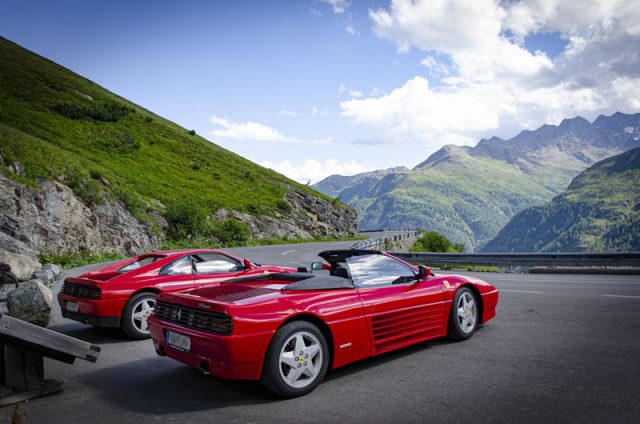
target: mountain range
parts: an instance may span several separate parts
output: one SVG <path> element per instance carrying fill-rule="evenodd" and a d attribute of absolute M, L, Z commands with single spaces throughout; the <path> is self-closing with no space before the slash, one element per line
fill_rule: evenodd
<path fill-rule="evenodd" d="M 358 210 L 360 229 L 419 227 L 443 233 L 454 242 L 464 244 L 468 250 L 478 249 L 496 236 L 512 217 L 525 208 L 547 202 L 567 188 L 573 177 L 596 162 L 640 146 L 640 114 L 626 114 L 617 112 L 610 116 L 600 116 L 592 123 L 581 117 L 563 120 L 559 125 L 544 125 L 535 130 L 526 130 L 507 140 L 496 137 L 480 140 L 475 147 L 447 145 L 434 153 L 413 169 L 399 168 L 371 172 L 350 177 L 331 176 L 313 186 L 316 190 L 339 198 Z"/>
<path fill-rule="evenodd" d="M 640 251 L 640 147 L 597 163 L 575 177 L 566 191 L 548 203 L 528 208 L 518 213 L 499 233 L 496 237 L 483 247 L 484 252 L 617 252 Z"/>

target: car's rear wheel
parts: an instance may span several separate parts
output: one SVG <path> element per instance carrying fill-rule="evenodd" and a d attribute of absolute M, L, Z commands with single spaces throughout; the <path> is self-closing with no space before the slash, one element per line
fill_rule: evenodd
<path fill-rule="evenodd" d="M 130 337 L 136 339 L 146 339 L 150 337 L 147 319 L 151 313 L 156 302 L 156 294 L 149 292 L 142 292 L 131 297 L 125 306 L 121 319 L 121 330 Z"/>
<path fill-rule="evenodd" d="M 263 367 L 263 371 L 261 380 L 264 386 L 279 395 L 285 397 L 294 397 L 304 395 L 312 391 L 323 379 L 327 371 L 329 360 L 329 349 L 325 338 L 317 326 L 305 321 L 294 321 L 283 326 L 275 334 L 268 348 Z"/>
<path fill-rule="evenodd" d="M 476 297 L 473 291 L 467 287 L 463 287 L 457 291 L 453 302 L 449 321 L 448 336 L 454 340 L 465 340 L 471 337 L 476 330 L 478 325 L 479 307 Z"/>

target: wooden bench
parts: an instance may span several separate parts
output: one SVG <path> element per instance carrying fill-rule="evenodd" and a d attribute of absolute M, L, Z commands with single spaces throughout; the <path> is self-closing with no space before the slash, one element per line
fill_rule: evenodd
<path fill-rule="evenodd" d="M 5 315 L 0 315 L 0 406 L 4 406 L 53 393 L 63 390 L 61 381 L 44 378 L 44 357 L 71 364 L 78 358 L 91 362 L 96 362 L 100 352 L 100 347 Z"/>

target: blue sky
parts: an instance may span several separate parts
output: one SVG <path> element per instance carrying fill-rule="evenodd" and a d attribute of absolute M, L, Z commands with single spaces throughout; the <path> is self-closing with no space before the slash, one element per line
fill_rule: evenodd
<path fill-rule="evenodd" d="M 332 173 L 351 173 L 400 165 L 412 167 L 446 143 L 474 145 L 480 137 L 515 135 L 518 131 L 578 115 L 593 119 L 597 114 L 640 110 L 640 91 L 638 87 L 638 2 L 593 1 L 587 6 L 577 1 L 533 0 L 500 3 L 492 0 L 454 0 L 441 2 L 310 0 L 286 1 L 109 1 L 3 1 L 0 7 L 0 34 L 197 133 L 243 156 L 276 169 L 300 181 L 317 180 Z"/>

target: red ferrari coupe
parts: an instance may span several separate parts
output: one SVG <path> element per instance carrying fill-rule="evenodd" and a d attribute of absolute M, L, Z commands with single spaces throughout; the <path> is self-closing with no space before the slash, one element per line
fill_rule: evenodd
<path fill-rule="evenodd" d="M 477 327 L 495 316 L 499 293 L 494 286 L 479 279 L 461 276 L 435 276 L 425 267 L 415 267 L 388 254 L 370 250 L 338 250 L 321 252 L 320 256 L 326 261 L 312 264 L 312 269 L 320 272 L 275 273 L 227 280 L 218 286 L 159 295 L 153 314 L 149 318 L 149 326 L 157 354 L 165 355 L 211 374 L 225 378 L 261 380 L 266 387 L 279 395 L 290 397 L 307 394 L 320 383 L 327 371 L 361 359 L 431 339 L 446 336 L 459 340 L 470 338 Z"/>
<path fill-rule="evenodd" d="M 221 281 L 234 277 L 260 275 L 266 273 L 285 273 L 297 271 L 293 268 L 254 264 L 246 259 L 241 259 L 217 250 L 182 250 L 154 252 L 118 262 L 74 278 L 66 278 L 58 298 L 59 304 L 64 317 L 96 326 L 107 327 L 119 327 L 132 338 L 140 339 L 149 338 L 147 319 L 156 302 L 156 296 L 162 292 L 173 292 L 215 285 Z"/>

